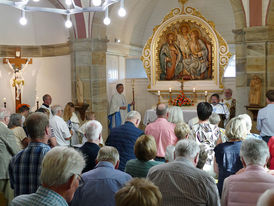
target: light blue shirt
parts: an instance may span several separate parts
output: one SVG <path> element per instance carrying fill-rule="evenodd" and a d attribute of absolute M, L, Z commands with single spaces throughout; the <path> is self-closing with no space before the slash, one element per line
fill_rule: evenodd
<path fill-rule="evenodd" d="M 34 193 L 26 195 L 21 195 L 17 197 L 11 202 L 10 206 L 68 206 L 68 205 L 64 198 L 57 193 L 53 191 L 42 186 L 41 186 L 37 189 L 36 193 Z"/>
<path fill-rule="evenodd" d="M 73 206 L 88 206 L 92 205 L 101 206 L 115 206 L 115 199 L 114 197 L 116 192 L 121 188 L 131 179 L 130 175 L 124 172 L 115 169 L 112 163 L 104 161 L 100 161 L 96 166 L 95 169 L 89 171 L 83 174 L 82 176 L 84 183 L 84 185 L 76 190 L 74 197 L 70 205 Z"/>
<path fill-rule="evenodd" d="M 274 104 L 268 104 L 267 106 L 260 110 L 259 109 L 257 120 L 257 128 L 259 132 L 260 130 L 260 135 L 261 137 L 266 136 L 274 136 Z"/>

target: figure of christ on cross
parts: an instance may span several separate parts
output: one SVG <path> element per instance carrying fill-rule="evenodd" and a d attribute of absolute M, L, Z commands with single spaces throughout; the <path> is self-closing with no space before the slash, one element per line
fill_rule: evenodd
<path fill-rule="evenodd" d="M 27 59 L 21 58 L 21 51 L 20 49 L 16 49 L 16 51 L 15 58 L 4 58 L 3 61 L 4 64 L 8 64 L 9 66 L 12 70 L 14 74 L 13 77 L 12 82 L 12 86 L 15 87 L 15 101 L 16 103 L 15 108 L 17 108 L 17 105 L 21 104 L 21 94 L 22 88 L 24 84 L 24 79 L 22 73 L 22 71 L 29 65 L 27 64 L 32 64 L 32 59 Z M 22 68 L 22 64 L 26 64 L 23 66 Z"/>

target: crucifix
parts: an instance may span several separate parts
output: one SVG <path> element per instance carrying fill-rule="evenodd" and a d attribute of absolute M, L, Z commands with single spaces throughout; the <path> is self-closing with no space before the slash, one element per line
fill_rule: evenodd
<path fill-rule="evenodd" d="M 18 105 L 21 104 L 21 92 L 24 85 L 24 81 L 23 77 L 22 72 L 28 65 L 28 64 L 32 64 L 32 59 L 21 58 L 21 50 L 22 49 L 18 48 L 15 53 L 15 58 L 4 58 L 3 61 L 4 64 L 8 64 L 9 66 L 12 70 L 14 74 L 13 77 L 12 82 L 12 86 L 15 87 L 15 107 L 16 109 Z M 24 66 L 21 65 L 25 64 L 24 65 Z"/>

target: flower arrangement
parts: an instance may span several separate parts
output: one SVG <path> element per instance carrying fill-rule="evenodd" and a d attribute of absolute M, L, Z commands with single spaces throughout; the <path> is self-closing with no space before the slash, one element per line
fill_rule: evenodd
<path fill-rule="evenodd" d="M 185 96 L 183 92 L 181 92 L 181 94 L 177 96 L 174 100 L 171 101 L 171 104 L 174 106 L 181 106 L 179 107 L 184 106 L 191 106 L 195 105 L 193 104 L 191 99 Z"/>

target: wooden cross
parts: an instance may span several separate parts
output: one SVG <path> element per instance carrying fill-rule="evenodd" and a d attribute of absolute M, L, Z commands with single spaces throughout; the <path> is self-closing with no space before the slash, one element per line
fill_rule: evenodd
<path fill-rule="evenodd" d="M 15 58 L 4 58 L 3 61 L 4 64 L 8 64 L 8 60 L 11 65 L 15 65 L 13 67 L 14 72 L 13 70 L 14 74 L 18 68 L 19 71 L 22 70 L 22 65 L 27 63 L 28 62 L 28 64 L 32 64 L 32 59 L 29 60 L 29 63 L 27 58 L 21 58 L 21 50 L 22 49 L 18 48 L 15 53 Z M 18 105 L 21 104 L 21 92 L 18 99 L 16 98 L 17 96 L 17 88 L 15 84 L 15 100 L 16 103 L 15 106 L 16 109 Z M 16 81 L 16 77 L 14 75 L 14 77 Z"/>

